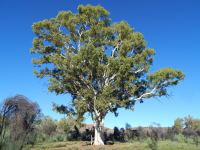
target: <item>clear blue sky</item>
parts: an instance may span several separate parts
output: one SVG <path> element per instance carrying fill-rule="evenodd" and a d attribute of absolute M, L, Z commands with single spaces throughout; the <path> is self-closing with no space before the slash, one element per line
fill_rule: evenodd
<path fill-rule="evenodd" d="M 47 89 L 47 81 L 36 78 L 33 74 L 33 66 L 31 63 L 31 56 L 28 50 L 31 48 L 34 35 L 31 28 L 32 23 L 48 18 L 54 17 L 60 10 L 72 10 L 74 13 L 79 4 L 100 4 L 110 11 L 112 20 L 115 22 L 125 20 L 138 31 L 143 33 L 149 47 L 154 48 L 156 52 L 155 60 L 152 69 L 154 71 L 163 67 L 172 67 L 176 69 L 181 69 L 186 75 L 185 80 L 178 86 L 170 89 L 171 97 L 167 98 L 153 99 L 145 101 L 143 104 L 137 104 L 134 111 L 120 110 L 117 119 L 110 113 L 106 118 L 105 125 L 109 127 L 118 126 L 123 128 L 126 122 L 134 126 L 145 126 L 149 125 L 153 122 L 157 122 L 164 126 L 171 126 L 175 118 L 190 115 L 200 118 L 200 0 L 166 0 L 164 1 L 158 0 L 99 0 L 23 0 L 0 0 L 0 77 L 0 100 L 16 94 L 22 94 L 33 100 L 38 102 L 44 114 L 57 118 L 64 117 L 52 111 L 52 102 L 67 104 L 71 100 L 68 95 L 57 96 L 53 93 L 49 93 Z M 86 119 L 86 122 L 90 122 L 90 119 Z"/>

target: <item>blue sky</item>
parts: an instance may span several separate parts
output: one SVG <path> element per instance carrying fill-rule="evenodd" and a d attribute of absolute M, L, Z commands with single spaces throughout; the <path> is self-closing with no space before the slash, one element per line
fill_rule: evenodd
<path fill-rule="evenodd" d="M 126 122 L 134 126 L 146 126 L 156 122 L 160 123 L 163 126 L 171 126 L 175 118 L 189 115 L 200 118 L 200 70 L 200 8 L 200 0 L 168 0 L 164 1 L 156 0 L 115 0 L 111 1 L 105 0 L 35 0 L 19 0 L 15 1 L 7 0 L 1 0 L 0 3 L 0 81 L 0 100 L 16 94 L 22 94 L 34 101 L 37 101 L 45 115 L 49 115 L 57 119 L 64 116 L 52 111 L 52 101 L 61 104 L 66 104 L 70 102 L 70 96 L 66 95 L 61 95 L 57 96 L 53 93 L 49 93 L 47 89 L 48 84 L 46 80 L 36 78 L 33 74 L 33 66 L 31 62 L 32 55 L 28 52 L 32 45 L 32 40 L 34 36 L 31 27 L 33 23 L 44 19 L 53 17 L 61 10 L 69 10 L 76 12 L 78 4 L 99 4 L 106 8 L 110 12 L 113 22 L 117 22 L 125 19 L 135 30 L 143 33 L 149 47 L 153 48 L 157 51 L 152 68 L 152 72 L 163 67 L 172 67 L 176 69 L 180 69 L 186 74 L 186 78 L 181 84 L 176 87 L 170 88 L 171 97 L 166 98 L 152 99 L 146 101 L 142 104 L 137 104 L 134 111 L 129 111 L 121 109 L 117 118 L 112 114 L 108 114 L 105 121 L 105 125 L 112 128 L 113 126 L 124 127 Z M 85 121 L 90 123 L 89 115 Z"/>

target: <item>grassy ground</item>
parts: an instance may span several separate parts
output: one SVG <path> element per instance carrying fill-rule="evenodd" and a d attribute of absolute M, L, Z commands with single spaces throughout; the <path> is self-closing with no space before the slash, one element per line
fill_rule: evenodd
<path fill-rule="evenodd" d="M 83 150 L 150 150 L 150 148 L 148 146 L 148 142 L 137 142 L 119 143 L 115 143 L 114 145 L 96 146 L 91 146 L 86 144 L 86 142 L 74 141 L 70 141 L 72 142 L 63 142 L 45 143 L 41 143 L 34 146 L 33 148 L 27 147 L 26 150 L 80 150 L 78 149 Z M 168 141 L 160 141 L 158 144 L 158 150 L 200 150 L 200 146 L 197 146 L 193 144 L 183 143 L 174 142 Z"/>

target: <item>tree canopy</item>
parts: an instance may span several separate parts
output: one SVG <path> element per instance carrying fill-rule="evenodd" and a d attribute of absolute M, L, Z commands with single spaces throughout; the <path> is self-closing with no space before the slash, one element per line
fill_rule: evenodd
<path fill-rule="evenodd" d="M 33 24 L 32 28 L 36 36 L 33 41 L 33 48 L 31 48 L 31 53 L 35 54 L 33 62 L 37 67 L 35 71 L 36 76 L 40 78 L 48 77 L 49 81 L 49 90 L 58 94 L 66 94 L 68 93 L 72 95 L 72 103 L 71 107 L 62 105 L 54 107 L 60 112 L 69 113 L 75 115 L 82 120 L 84 113 L 89 112 L 95 122 L 101 122 L 108 112 L 113 112 L 116 116 L 118 108 L 132 109 L 137 101 L 141 102 L 145 99 L 158 96 L 158 97 L 168 95 L 167 91 L 167 87 L 176 85 L 185 77 L 181 71 L 170 68 L 163 68 L 154 73 L 150 73 L 150 67 L 153 62 L 153 57 L 155 53 L 154 49 L 148 47 L 141 32 L 135 31 L 127 22 L 123 21 L 114 24 L 109 16 L 109 12 L 100 6 L 80 5 L 78 8 L 78 13 L 73 13 L 70 11 L 60 11 L 56 17 L 50 19 L 46 19 Z"/>

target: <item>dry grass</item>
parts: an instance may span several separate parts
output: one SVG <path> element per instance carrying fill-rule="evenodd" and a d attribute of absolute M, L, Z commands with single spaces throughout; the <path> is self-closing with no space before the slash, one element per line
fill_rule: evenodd
<path fill-rule="evenodd" d="M 87 143 L 86 142 L 78 141 L 72 141 L 70 142 L 64 142 L 46 143 L 41 143 L 36 145 L 32 148 L 28 147 L 27 150 L 150 150 L 148 147 L 148 143 L 146 142 L 137 142 L 121 143 L 115 143 L 114 145 L 96 146 L 87 145 Z M 198 147 L 193 144 L 183 143 L 174 142 L 168 141 L 160 141 L 158 145 L 158 150 L 200 150 L 200 146 Z"/>

